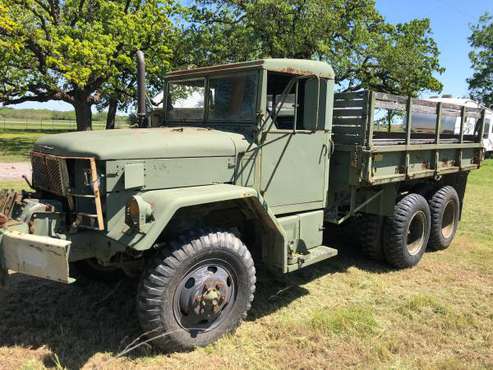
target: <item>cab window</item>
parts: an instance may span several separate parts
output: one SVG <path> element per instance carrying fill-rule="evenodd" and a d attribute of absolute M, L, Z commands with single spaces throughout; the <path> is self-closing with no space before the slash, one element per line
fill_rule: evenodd
<path fill-rule="evenodd" d="M 257 86 L 258 76 L 258 71 L 252 71 L 228 76 L 210 77 L 208 85 L 208 121 L 254 121 L 256 117 Z"/>
<path fill-rule="evenodd" d="M 298 79 L 292 86 L 289 91 L 285 91 L 291 81 L 295 76 L 288 74 L 269 72 L 267 78 L 267 113 L 275 120 L 274 124 L 277 130 L 313 130 L 324 129 L 325 123 L 325 117 L 327 86 L 327 80 L 310 77 Z M 317 105 L 317 95 L 319 100 Z"/>
<path fill-rule="evenodd" d="M 181 122 L 186 121 L 196 121 L 203 120 L 204 115 L 205 89 L 205 79 L 191 79 L 193 80 L 173 81 L 168 83 L 168 94 L 166 114 L 166 119 L 170 121 L 177 121 Z"/>

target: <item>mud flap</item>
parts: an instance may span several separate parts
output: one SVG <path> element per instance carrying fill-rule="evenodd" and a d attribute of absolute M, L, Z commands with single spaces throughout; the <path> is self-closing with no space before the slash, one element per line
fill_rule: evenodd
<path fill-rule="evenodd" d="M 24 274 L 47 279 L 64 283 L 70 283 L 74 281 L 69 275 L 69 266 L 68 259 L 71 243 L 70 241 L 42 236 L 23 233 L 16 231 L 2 230 L 0 237 L 0 285 L 5 285 L 7 278 L 8 270 L 12 270 Z"/>

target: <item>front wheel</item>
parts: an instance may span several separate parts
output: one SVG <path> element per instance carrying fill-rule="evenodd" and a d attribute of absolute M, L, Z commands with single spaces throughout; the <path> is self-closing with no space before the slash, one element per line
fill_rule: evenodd
<path fill-rule="evenodd" d="M 171 248 L 163 250 L 143 274 L 139 288 L 137 305 L 140 322 L 151 343 L 162 350 L 185 350 L 210 344 L 225 334 L 234 330 L 246 316 L 253 300 L 256 280 L 253 260 L 248 250 L 241 240 L 232 233 L 221 231 L 205 231 L 186 235 L 171 244 Z"/>
<path fill-rule="evenodd" d="M 420 261 L 426 249 L 430 234 L 431 223 L 430 220 L 430 211 L 428 203 L 424 197 L 418 194 L 408 194 L 395 205 L 393 216 L 386 220 L 385 233 L 384 252 L 387 262 L 391 265 L 397 268 L 406 268 L 414 266 Z"/>

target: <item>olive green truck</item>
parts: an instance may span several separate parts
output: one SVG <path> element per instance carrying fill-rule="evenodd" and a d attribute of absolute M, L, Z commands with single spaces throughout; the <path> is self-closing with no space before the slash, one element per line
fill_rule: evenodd
<path fill-rule="evenodd" d="M 3 191 L 0 200 L 0 270 L 2 285 L 6 285 L 12 271 L 65 283 L 74 281 L 71 267 L 94 278 L 113 279 L 123 274 L 140 277 L 137 299 L 139 321 L 152 343 L 163 350 L 187 349 L 208 344 L 237 327 L 250 308 L 255 293 L 256 267 L 262 265 L 275 272 L 288 273 L 338 255 L 334 246 L 324 244 L 327 224 L 351 223 L 360 236 L 361 247 L 369 257 L 384 261 L 397 269 L 417 265 L 426 249 L 445 249 L 450 245 L 459 224 L 468 172 L 481 166 L 484 110 L 368 91 L 334 94 L 334 72 L 328 64 L 312 60 L 272 59 L 178 71 L 167 75 L 161 108 L 146 113 L 143 55 L 138 53 L 138 109 L 140 128 L 55 134 L 41 137 L 32 149 L 32 192 Z"/>

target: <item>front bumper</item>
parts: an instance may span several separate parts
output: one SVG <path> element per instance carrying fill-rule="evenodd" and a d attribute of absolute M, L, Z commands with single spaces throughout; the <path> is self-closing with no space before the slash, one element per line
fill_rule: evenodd
<path fill-rule="evenodd" d="M 70 283 L 74 281 L 69 276 L 69 255 L 71 243 L 70 241 L 25 233 L 17 230 L 0 229 L 0 286 L 6 286 L 9 270 L 28 275 L 47 279 L 64 283 Z"/>
<path fill-rule="evenodd" d="M 52 221 L 49 217 L 51 213 L 36 213 L 36 210 L 45 209 L 45 205 L 38 203 L 32 203 L 30 209 L 23 203 L 20 195 L 12 191 L 0 191 L 0 286 L 6 286 L 9 270 L 29 275 L 65 283 L 69 283 L 73 281 L 69 276 L 69 254 L 71 245 L 70 241 L 43 235 L 32 234 L 32 229 L 41 228 L 36 220 L 41 220 L 43 215 L 49 216 L 44 224 L 49 225 Z M 25 216 L 24 211 L 30 217 Z"/>

